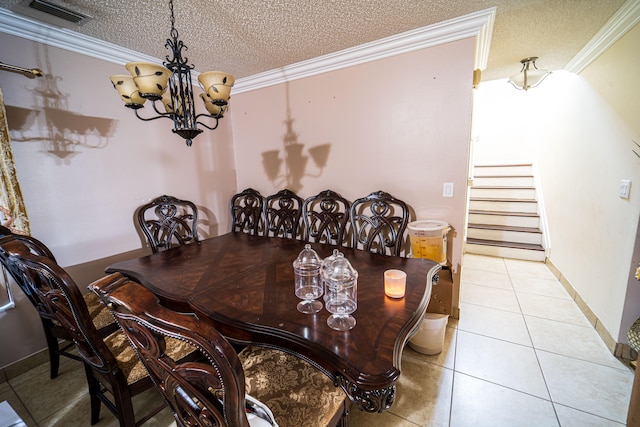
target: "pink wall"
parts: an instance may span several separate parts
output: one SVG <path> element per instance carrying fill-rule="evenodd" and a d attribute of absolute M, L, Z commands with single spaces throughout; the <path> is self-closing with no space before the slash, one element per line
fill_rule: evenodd
<path fill-rule="evenodd" d="M 404 200 L 413 208 L 417 219 L 441 219 L 452 225 L 453 230 L 449 237 L 449 256 L 456 271 L 461 260 L 463 231 L 465 220 L 466 186 L 470 131 L 472 92 L 471 88 L 474 52 L 474 39 L 467 39 L 434 47 L 234 96 L 232 105 L 238 188 L 254 187 L 264 195 L 273 193 L 287 186 L 303 197 L 331 188 L 352 200 L 380 189 Z M 286 173 L 285 148 L 293 142 L 300 144 L 301 154 Z M 454 198 L 442 198 L 443 182 L 455 183 Z M 327 160 L 321 169 L 314 159 L 313 154 Z M 288 110 L 290 115 L 292 132 L 287 131 Z"/>
<path fill-rule="evenodd" d="M 201 236 L 212 236 L 229 230 L 228 200 L 237 189 L 230 118 L 225 118 L 218 129 L 200 134 L 189 149 L 182 139 L 171 132 L 169 120 L 142 123 L 121 102 L 109 79 L 110 74 L 123 74 L 127 71 L 122 66 L 1 33 L 2 62 L 30 68 L 40 67 L 50 78 L 32 80 L 11 72 L 0 72 L 0 86 L 4 94 L 16 167 L 31 224 L 32 234 L 49 246 L 62 266 L 66 267 L 81 287 L 102 274 L 102 265 L 94 260 L 141 249 L 142 243 L 133 222 L 134 211 L 140 205 L 162 194 L 193 200 L 201 210 Z M 26 298 L 20 298 L 20 307 L 0 315 L 0 342 L 14 344 L 0 348 L 0 367 L 45 347 L 39 319 Z M 43 90 L 56 96 L 41 96 Z M 15 340 L 15 336 L 25 336 L 25 341 Z M 38 335 L 33 346 L 34 330 Z M 13 294 L 22 294 L 17 287 Z"/>
<path fill-rule="evenodd" d="M 188 149 L 179 137 L 172 134 L 166 121 L 142 123 L 123 107 L 107 77 L 125 72 L 124 67 L 1 33 L 2 62 L 27 67 L 38 67 L 51 76 L 59 95 L 54 114 L 71 115 L 80 129 L 100 123 L 101 131 L 66 129 L 66 138 L 85 143 L 75 147 L 76 152 L 63 158 L 51 152 L 52 132 L 39 91 L 46 82 L 0 71 L 0 83 L 8 110 L 14 115 L 24 110 L 33 115 L 26 124 L 10 123 L 14 157 L 34 235 L 44 242 L 83 287 L 92 276 L 101 275 L 100 259 L 140 251 L 141 242 L 132 222 L 136 207 L 163 193 L 193 200 L 203 213 L 201 234 L 208 237 L 229 231 L 228 200 L 234 192 L 251 186 L 267 195 L 288 186 L 305 197 L 331 187 L 351 200 L 382 189 L 412 205 L 417 219 L 432 218 L 448 221 L 454 230 L 450 235 L 449 255 L 457 272 L 462 252 L 471 110 L 471 86 L 475 41 L 468 39 L 255 91 L 233 95 L 229 112 L 216 131 L 201 134 Z M 0 342 L 14 342 L 12 348 L 1 347 L 0 368 L 45 347 L 29 340 L 41 330 L 35 312 L 27 306 L 0 315 Z M 283 159 L 288 107 L 291 115 L 294 137 L 286 140 L 302 144 L 301 156 L 320 160 L 321 168 L 310 158 L 292 163 L 289 174 L 290 186 L 283 171 L 263 168 L 263 155 Z M 455 197 L 442 198 L 443 182 L 455 183 Z M 16 343 L 15 336 L 28 337 Z"/>

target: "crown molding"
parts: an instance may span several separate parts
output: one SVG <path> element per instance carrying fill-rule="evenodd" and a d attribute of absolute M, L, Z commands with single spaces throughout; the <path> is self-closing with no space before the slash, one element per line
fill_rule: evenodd
<path fill-rule="evenodd" d="M 623 36 L 640 21 L 640 1 L 636 0 L 627 0 L 623 5 L 563 69 L 578 74 L 582 71 Z"/>
<path fill-rule="evenodd" d="M 9 34 L 83 55 L 105 60 L 112 63 L 123 64 L 133 61 L 142 61 L 162 64 L 159 59 L 94 38 L 63 28 L 54 27 L 12 12 L 0 7 L 0 32 Z"/>
<path fill-rule="evenodd" d="M 316 75 L 413 51 L 472 37 L 477 37 L 476 46 L 475 68 L 485 69 L 486 66 L 496 8 L 491 8 L 464 16 L 399 34 L 347 49 L 244 78 L 236 80 L 234 87 L 234 93 L 239 93 Z"/>
<path fill-rule="evenodd" d="M 236 94 L 340 69 L 467 38 L 476 37 L 476 48 L 474 68 L 485 69 L 487 61 L 496 9 L 494 7 L 368 43 L 358 46 L 240 79 L 234 84 L 234 93 Z M 0 8 L 0 31 L 5 33 L 84 55 L 122 65 L 131 61 L 143 61 L 161 64 L 162 60 L 91 37 L 67 29 L 54 27 Z M 192 77 L 197 84 L 198 72 L 193 72 Z"/>

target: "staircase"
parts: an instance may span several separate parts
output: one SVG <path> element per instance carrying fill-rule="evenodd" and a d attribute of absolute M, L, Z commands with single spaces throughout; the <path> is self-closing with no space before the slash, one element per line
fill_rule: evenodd
<path fill-rule="evenodd" d="M 499 257 L 538 261 L 545 261 L 544 239 L 532 164 L 509 164 L 507 165 L 474 165 L 474 178 L 470 193 L 467 233 L 465 252 Z"/>

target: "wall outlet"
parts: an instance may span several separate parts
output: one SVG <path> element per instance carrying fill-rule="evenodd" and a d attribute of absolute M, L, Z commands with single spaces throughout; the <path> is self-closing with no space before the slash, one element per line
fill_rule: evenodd
<path fill-rule="evenodd" d="M 454 193 L 454 184 L 449 182 L 447 182 L 443 184 L 443 197 L 453 197 Z"/>
<path fill-rule="evenodd" d="M 619 197 L 626 199 L 629 199 L 630 195 L 631 180 L 622 180 L 620 181 L 619 192 Z"/>

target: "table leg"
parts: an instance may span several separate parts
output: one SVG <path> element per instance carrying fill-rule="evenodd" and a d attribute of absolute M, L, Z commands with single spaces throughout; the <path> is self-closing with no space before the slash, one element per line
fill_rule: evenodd
<path fill-rule="evenodd" d="M 336 378 L 336 382 L 344 391 L 357 408 L 363 411 L 373 413 L 380 413 L 389 409 L 394 402 L 395 398 L 396 388 L 395 384 L 387 388 L 372 390 L 363 390 L 355 384 L 342 377 L 339 374 Z"/>

